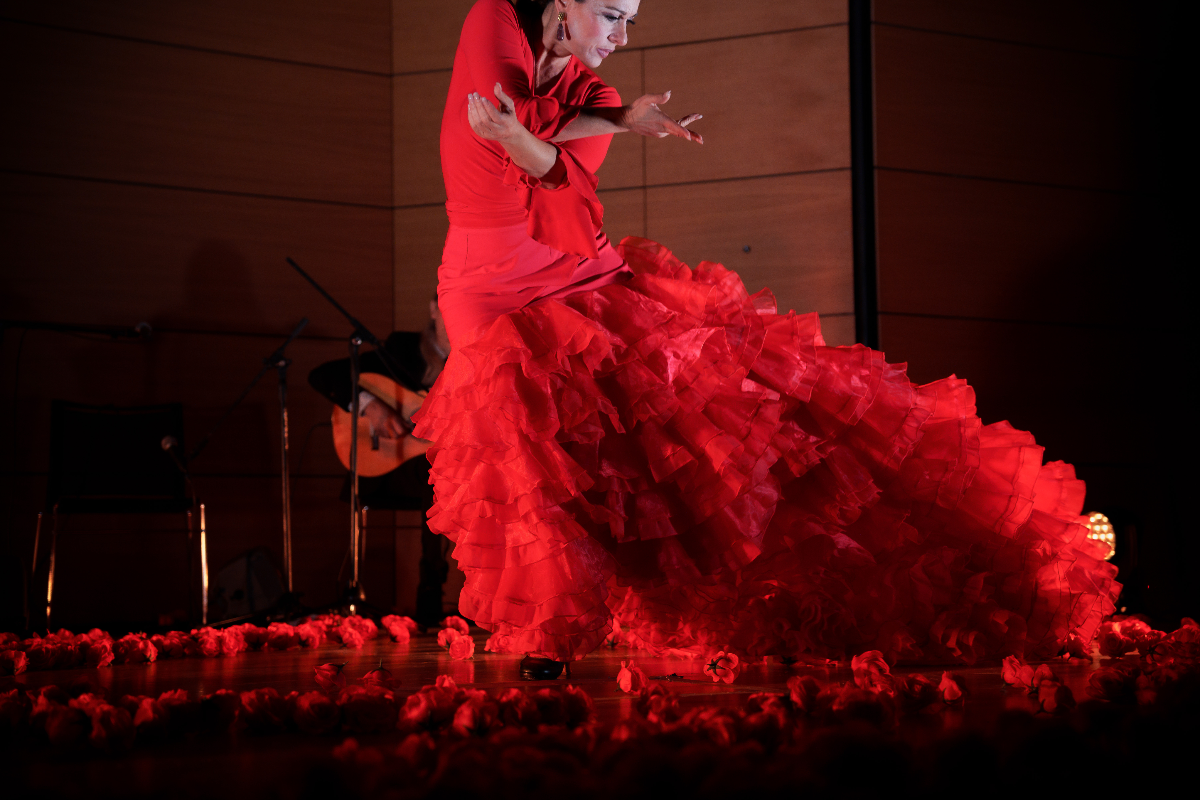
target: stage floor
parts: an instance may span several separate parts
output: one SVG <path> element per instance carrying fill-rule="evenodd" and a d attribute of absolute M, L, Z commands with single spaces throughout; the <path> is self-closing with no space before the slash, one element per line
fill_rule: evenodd
<path fill-rule="evenodd" d="M 180 688 L 201 696 L 222 689 L 241 691 L 271 687 L 282 693 L 315 690 L 314 668 L 325 663 L 343 664 L 348 684 L 358 682 L 367 672 L 380 666 L 390 671 L 396 681 L 396 694 L 401 697 L 435 681 L 439 675 L 448 675 L 459 685 L 490 691 L 551 685 L 547 682 L 526 682 L 518 678 L 519 655 L 497 654 L 483 651 L 486 633 L 474 631 L 476 650 L 472 660 L 453 660 L 432 634 L 415 635 L 409 644 L 395 644 L 383 634 L 356 650 L 328 641 L 316 648 L 285 651 L 251 651 L 228 657 L 164 659 L 152 663 L 34 672 L 0 679 L 0 692 L 20 685 L 30 689 L 52 684 L 64 687 L 82 681 L 97 685 L 113 700 L 127 694 L 155 695 Z M 702 660 L 687 658 L 655 658 L 623 646 L 601 648 L 572 665 L 572 678 L 559 677 L 555 684 L 570 683 L 585 690 L 594 700 L 598 721 L 610 724 L 633 714 L 630 696 L 622 692 L 615 681 L 622 662 L 634 660 L 651 681 L 660 681 L 677 693 L 682 704 L 741 705 L 749 695 L 760 692 L 787 692 L 786 682 L 794 675 L 811 674 L 825 681 L 852 681 L 849 661 L 829 668 L 783 664 L 778 658 L 746 665 L 733 684 L 715 683 L 703 674 Z M 1000 676 L 1000 664 L 971 667 L 902 667 L 892 670 L 897 675 L 923 674 L 937 684 L 945 668 L 965 678 L 972 701 L 962 711 L 981 724 L 1005 710 L 1038 711 L 1037 703 L 1023 692 L 1007 689 Z M 1050 662 L 1054 671 L 1080 700 L 1085 699 L 1088 675 L 1101 664 L 1097 656 L 1092 662 L 1057 660 Z"/>
<path fill-rule="evenodd" d="M 598 723 L 614 723 L 637 714 L 632 696 L 622 692 L 615 679 L 623 661 L 635 660 L 652 682 L 658 680 L 677 694 L 683 711 L 700 706 L 742 707 L 751 693 L 786 693 L 788 678 L 809 673 L 824 682 L 853 681 L 848 662 L 828 667 L 784 665 L 777 659 L 745 666 L 735 684 L 716 683 L 704 676 L 700 659 L 651 658 L 625 647 L 604 647 L 573 665 L 571 679 L 537 683 L 518 680 L 518 656 L 482 652 L 486 634 L 476 631 L 476 655 L 468 661 L 453 660 L 431 634 L 417 635 L 408 644 L 396 644 L 383 635 L 357 650 L 327 642 L 311 650 L 245 652 L 231 657 L 166 659 L 147 664 L 35 672 L 0 679 L 0 690 L 92 684 L 114 701 L 127 694 L 156 696 L 164 691 L 186 689 L 193 698 L 223 689 L 242 691 L 271 687 L 282 693 L 315 690 L 314 668 L 325 663 L 343 664 L 348 684 L 358 683 L 367 672 L 381 665 L 393 674 L 399 699 L 448 674 L 458 685 L 495 692 L 511 687 L 530 689 L 569 683 L 592 696 Z M 3 748 L 5 782 L 38 797 L 146 796 L 303 797 L 313 795 L 312 766 L 333 762 L 332 753 L 346 735 L 309 736 L 294 732 L 258 736 L 235 732 L 228 735 L 190 738 L 136 747 L 121 756 L 104 756 L 78 749 L 66 752 L 29 740 Z M 954 729 L 987 731 L 1004 711 L 1039 712 L 1037 702 L 1023 691 L 1004 685 L 998 664 L 952 669 L 965 679 L 969 701 L 904 720 L 896 734 L 931 741 Z M 1095 661 L 1054 661 L 1051 667 L 1080 700 L 1085 700 L 1088 675 L 1101 664 Z M 399 732 L 357 737 L 362 744 L 393 748 L 402 738 Z M 899 674 L 921 673 L 938 684 L 943 667 L 894 669 Z"/>

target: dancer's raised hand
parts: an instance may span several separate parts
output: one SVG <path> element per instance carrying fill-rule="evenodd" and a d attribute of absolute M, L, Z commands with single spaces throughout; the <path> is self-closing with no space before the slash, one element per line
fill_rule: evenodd
<path fill-rule="evenodd" d="M 644 95 L 626 107 L 620 123 L 624 128 L 641 135 L 662 138 L 669 135 L 677 136 L 703 145 L 703 137 L 698 133 L 687 130 L 688 125 L 703 118 L 701 114 L 690 114 L 678 120 L 673 119 L 660 109 L 660 105 L 666 103 L 670 98 L 672 92 L 668 91 L 661 94 Z"/>

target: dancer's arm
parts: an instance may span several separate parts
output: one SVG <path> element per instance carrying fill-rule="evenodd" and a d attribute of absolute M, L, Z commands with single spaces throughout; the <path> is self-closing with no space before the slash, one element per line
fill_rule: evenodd
<path fill-rule="evenodd" d="M 644 95 L 629 105 L 609 108 L 587 108 L 563 127 L 550 141 L 557 143 L 593 136 L 631 131 L 640 135 L 662 138 L 672 134 L 699 144 L 703 143 L 702 135 L 686 130 L 687 126 L 703 117 L 699 114 L 691 114 L 677 121 L 665 114 L 658 106 L 670 100 L 671 91 L 656 95 Z"/>
<path fill-rule="evenodd" d="M 558 147 L 539 139 L 524 126 L 515 114 L 513 100 L 496 83 L 495 94 L 500 103 L 500 109 L 475 92 L 468 96 L 467 105 L 468 121 L 473 131 L 482 138 L 500 143 L 515 165 L 532 177 L 542 179 L 551 173 L 559 157 Z"/>
<path fill-rule="evenodd" d="M 499 109 L 476 92 L 468 97 L 468 120 L 474 132 L 482 138 L 499 142 L 515 164 L 532 177 L 541 179 L 551 172 L 558 158 L 558 150 L 553 144 L 540 140 L 523 125 L 514 112 L 514 103 L 497 82 L 493 90 L 500 104 Z M 551 141 L 557 143 L 622 131 L 632 131 L 642 135 L 663 137 L 677 135 L 702 144 L 703 140 L 699 134 L 687 131 L 685 126 L 701 118 L 699 114 L 690 115 L 677 122 L 672 120 L 658 108 L 658 103 L 669 101 L 670 91 L 661 95 L 645 95 L 629 106 L 606 108 L 593 108 L 575 118 Z"/>

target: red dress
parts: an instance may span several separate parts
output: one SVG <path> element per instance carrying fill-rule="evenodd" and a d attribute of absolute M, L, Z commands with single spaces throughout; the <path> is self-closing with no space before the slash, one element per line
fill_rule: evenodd
<path fill-rule="evenodd" d="M 736 274 L 715 263 L 685 266 L 660 244 L 630 237 L 613 251 L 600 231 L 593 173 L 607 146 L 607 136 L 569 143 L 554 171 L 561 188 L 549 192 L 515 170 L 498 147 L 471 134 L 462 107 L 470 90 L 490 96 L 497 74 L 526 126 L 547 140 L 584 104 L 620 102 L 592 73 L 573 61 L 557 84 L 534 94 L 532 51 L 506 0 L 479 0 L 464 25 L 441 136 L 451 227 L 438 290 L 456 348 L 418 417 L 417 435 L 436 442 L 429 452 L 436 498 L 429 525 L 455 541 L 454 556 L 467 576 L 459 611 L 493 633 L 489 649 L 578 659 L 611 636 L 657 652 L 731 650 L 742 656 L 838 656 L 877 648 L 894 660 L 976 661 L 979 657 L 1056 655 L 1072 633 L 1088 642 L 1119 591 L 1114 571 L 1079 519 L 1085 490 L 1067 463 L 1044 464 L 1031 434 L 975 417 L 972 389 L 955 377 L 918 387 L 880 353 L 861 346 L 826 347 L 815 315 L 779 314 L 769 291 L 749 295 Z"/>

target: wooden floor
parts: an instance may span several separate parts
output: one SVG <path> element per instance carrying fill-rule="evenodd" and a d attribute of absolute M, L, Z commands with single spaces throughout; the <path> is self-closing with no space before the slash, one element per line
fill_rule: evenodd
<path fill-rule="evenodd" d="M 222 689 L 247 690 L 272 686 L 281 692 L 315 690 L 314 667 L 327 663 L 343 663 L 350 684 L 381 664 L 398 680 L 397 695 L 404 696 L 446 674 L 460 684 L 488 690 L 546 685 L 518 680 L 518 656 L 482 652 L 486 635 L 476 632 L 476 654 L 472 660 L 454 661 L 430 634 L 416 636 L 410 644 L 396 645 L 384 636 L 355 651 L 330 643 L 313 650 L 250 652 L 231 657 L 163 660 L 150 664 L 35 672 L 0 679 L 0 692 L 18 686 L 30 689 L 49 684 L 67 686 L 82 681 L 93 683 L 114 700 L 126 694 L 156 695 L 166 690 L 185 689 L 194 695 Z M 46 796 L 97 797 L 97 787 L 125 787 L 134 795 L 204 796 L 222 786 L 224 796 L 304 796 L 298 765 L 326 758 L 342 737 L 311 737 L 295 734 L 254 737 L 233 735 L 216 739 L 169 743 L 147 748 L 139 746 L 123 757 L 64 757 L 43 746 L 19 746 L 0 749 L 6 782 Z M 716 684 L 703 676 L 701 661 L 681 658 L 651 658 L 623 647 L 603 648 L 573 665 L 571 682 L 592 696 L 600 722 L 615 722 L 634 713 L 632 698 L 621 692 L 615 680 L 622 661 L 634 659 L 652 680 L 661 680 L 678 693 L 682 705 L 740 705 L 754 692 L 785 692 L 788 678 L 808 672 L 824 680 L 852 680 L 848 665 L 830 669 L 784 665 L 777 660 L 747 666 L 735 684 Z M 1005 688 L 997 665 L 953 669 L 966 679 L 970 700 L 960 708 L 948 708 L 922 724 L 951 728 L 966 726 L 986 728 L 1006 709 L 1038 710 L 1026 693 Z M 1086 697 L 1087 677 L 1100 662 L 1058 662 L 1051 666 L 1081 701 Z M 938 682 L 942 667 L 898 669 L 902 673 L 919 672 Z M 385 745 L 399 736 L 362 737 Z"/>

